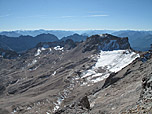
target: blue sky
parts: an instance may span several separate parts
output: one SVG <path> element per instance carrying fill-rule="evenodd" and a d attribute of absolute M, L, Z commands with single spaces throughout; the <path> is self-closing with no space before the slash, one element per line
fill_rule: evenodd
<path fill-rule="evenodd" d="M 152 0 L 0 0 L 0 31 L 9 30 L 24 30 L 43 29 L 47 29 L 70 30 L 99 29 L 122 30 L 130 29 L 135 30 L 152 30 Z"/>

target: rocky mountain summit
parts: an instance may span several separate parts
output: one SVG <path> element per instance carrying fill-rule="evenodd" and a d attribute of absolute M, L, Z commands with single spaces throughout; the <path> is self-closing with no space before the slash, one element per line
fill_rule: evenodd
<path fill-rule="evenodd" d="M 131 49 L 130 45 L 128 41 L 128 38 L 119 38 L 115 36 L 113 36 L 109 34 L 103 34 L 101 35 L 94 35 L 88 38 L 87 37 L 86 44 L 84 50 L 84 51 L 91 50 L 93 49 L 106 51 L 119 50 Z"/>
<path fill-rule="evenodd" d="M 43 42 L 37 44 L 36 47 L 31 49 L 17 57 L 13 59 L 6 58 L 0 57 L 0 82 L 0 111 L 4 114 L 10 114 L 8 113 L 17 114 L 82 114 L 80 113 L 93 114 L 124 113 L 136 108 L 136 103 L 140 101 L 145 98 L 145 94 L 147 99 L 151 98 L 150 95 L 151 90 L 149 85 L 151 78 L 149 78 L 151 75 L 151 52 L 143 53 L 139 54 L 131 49 L 130 45 L 127 38 L 121 38 L 107 34 L 101 35 L 94 35 L 88 38 L 83 42 L 74 42 L 73 40 L 69 39 L 65 41 Z M 147 77 L 143 81 L 143 88 L 141 85 L 141 81 L 143 77 Z M 149 112 L 151 108 L 150 106 L 144 105 L 148 107 L 145 111 Z"/>

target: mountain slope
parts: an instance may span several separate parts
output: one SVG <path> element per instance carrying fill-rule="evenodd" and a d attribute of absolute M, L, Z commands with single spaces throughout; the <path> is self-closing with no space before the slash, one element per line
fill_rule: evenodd
<path fill-rule="evenodd" d="M 151 101 L 152 97 L 151 93 L 152 89 L 151 87 L 152 80 L 151 82 L 152 76 L 152 65 L 151 67 L 152 61 L 152 51 L 144 53 L 142 53 L 140 58 L 139 58 L 135 60 L 130 64 L 118 72 L 114 73 L 111 73 L 109 77 L 97 83 L 90 86 L 88 87 L 92 88 L 79 99 L 78 99 L 70 105 L 68 105 L 57 112 L 56 114 L 60 113 L 61 114 L 69 114 L 73 113 L 80 114 L 78 113 L 93 114 L 112 114 L 110 113 L 116 114 L 120 113 L 125 114 L 133 114 L 133 113 L 137 114 L 141 113 L 142 114 L 151 114 L 152 110 L 152 106 Z M 79 93 L 80 89 L 77 89 L 71 98 L 72 98 Z M 81 89 L 86 92 L 88 88 L 86 87 Z"/>
<path fill-rule="evenodd" d="M 143 54 L 141 58 L 136 60 L 125 68 L 120 71 L 117 73 L 113 74 L 106 79 L 104 84 L 103 84 L 98 92 L 96 92 L 94 96 L 90 96 L 92 100 L 91 102 L 93 106 L 92 109 L 92 113 L 106 112 L 107 113 L 120 113 L 118 112 L 125 113 L 129 113 L 127 114 L 134 113 L 148 113 L 152 107 L 152 106 L 149 105 L 149 107 L 142 104 L 141 105 L 138 103 L 141 98 L 141 95 L 144 93 L 141 93 L 142 88 L 141 84 L 142 86 L 141 79 L 142 81 L 145 76 L 147 78 L 152 73 L 150 69 L 151 69 L 151 66 L 152 58 L 150 57 L 152 53 L 151 53 L 147 61 L 143 63 L 141 60 L 145 57 L 144 56 L 146 57 L 147 54 Z"/>
<path fill-rule="evenodd" d="M 17 114 L 21 113 L 24 114 L 28 114 L 45 113 L 49 114 L 56 113 L 80 113 L 80 111 L 85 112 L 93 106 L 89 104 L 91 98 L 89 98 L 91 94 L 95 93 L 101 89 L 101 84 L 104 84 L 104 80 L 113 72 L 120 70 L 137 58 L 139 55 L 132 51 L 127 39 L 128 38 L 121 38 L 113 36 L 108 34 L 102 35 L 97 35 L 89 37 L 85 42 L 76 43 L 71 40 L 63 41 L 52 42 L 48 43 L 46 42 L 40 43 L 34 48 L 29 50 L 17 58 L 12 60 L 1 58 L 0 67 L 0 82 L 1 80 L 0 89 L 0 109 L 7 110 L 12 113 Z M 74 110 L 73 108 L 78 106 L 78 110 Z M 88 46 L 92 46 L 89 49 Z"/>

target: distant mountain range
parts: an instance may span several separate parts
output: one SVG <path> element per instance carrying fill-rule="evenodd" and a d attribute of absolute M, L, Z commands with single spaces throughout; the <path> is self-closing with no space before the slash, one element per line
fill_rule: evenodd
<path fill-rule="evenodd" d="M 131 31 L 127 30 L 129 31 L 118 31 L 111 34 L 121 37 L 127 37 L 129 38 L 129 42 L 131 46 L 134 50 L 142 51 L 146 51 L 150 49 L 150 45 L 152 44 L 152 31 Z"/>
<path fill-rule="evenodd" d="M 55 41 L 60 39 L 62 40 L 60 41 L 66 41 L 67 39 L 71 39 L 76 42 L 84 41 L 87 37 L 88 36 L 99 34 L 103 34 L 106 33 L 121 37 L 128 37 L 129 41 L 130 44 L 133 49 L 139 51 L 146 51 L 150 49 L 150 44 L 152 44 L 152 31 L 136 31 L 126 30 L 122 31 L 104 30 L 91 30 L 73 31 L 54 30 L 30 30 L 22 31 L 24 30 L 20 30 L 16 31 L 6 31 L 0 32 L 0 47 L 2 47 L 6 49 L 10 49 L 8 48 L 13 47 L 12 49 L 16 51 L 21 51 L 29 49 L 33 47 L 38 43 L 43 42 L 50 42 L 54 41 L 45 35 L 45 39 L 43 39 L 43 35 L 46 34 L 50 34 L 56 36 Z M 39 36 L 39 40 L 34 39 L 35 37 L 36 39 L 39 34 L 44 34 L 40 36 L 42 37 L 40 38 Z M 6 39 L 10 39 L 8 43 Z M 5 39 L 4 39 L 1 37 L 5 37 Z M 4 36 L 1 35 L 6 35 Z M 32 40 L 29 39 L 31 38 Z M 21 49 L 18 49 L 19 48 Z"/>
<path fill-rule="evenodd" d="M 28 36 L 30 35 L 24 36 L 22 35 L 18 37 L 9 37 L 4 35 L 0 35 L 0 48 L 7 50 L 12 50 L 18 52 L 23 52 L 27 50 L 35 47 L 38 43 L 43 42 L 50 42 L 59 41 L 57 42 L 65 41 L 69 39 L 70 39 L 75 42 L 79 42 L 84 41 L 86 40 L 87 36 L 83 36 L 78 34 L 71 35 L 66 37 L 63 37 L 60 41 L 55 35 L 51 34 L 48 34 L 50 33 L 44 34 L 45 33 L 38 35 L 34 37 L 32 36 Z"/>
<path fill-rule="evenodd" d="M 17 52 L 22 52 L 34 47 L 39 43 L 42 42 L 49 42 L 58 41 L 58 38 L 55 36 L 51 34 L 41 34 L 34 37 L 30 36 L 25 36 L 13 37 L 9 37 L 4 35 L 0 35 L 0 46 L 1 46 L 0 48 L 13 50 Z"/>
<path fill-rule="evenodd" d="M 112 30 L 83 30 L 81 31 L 74 31 L 75 33 L 80 34 L 86 36 L 90 36 L 98 34 L 103 34 L 107 33 L 110 34 L 116 31 Z"/>
<path fill-rule="evenodd" d="M 65 41 L 68 39 L 71 39 L 76 42 L 78 42 L 85 41 L 87 37 L 88 36 L 83 35 L 75 34 L 71 35 L 66 37 L 64 37 L 60 40 Z"/>
<path fill-rule="evenodd" d="M 38 30 L 24 30 L 10 31 L 6 31 L 0 32 L 0 35 L 5 35 L 9 37 L 18 37 L 22 35 L 29 35 L 34 37 L 40 34 L 45 34 L 43 33 L 47 34 L 50 33 L 48 34 L 52 34 L 56 36 L 60 39 L 63 37 L 70 36 L 68 35 L 72 35 L 76 32 L 71 31 L 67 31 L 57 30 L 45 30 L 42 29 Z"/>
<path fill-rule="evenodd" d="M 86 36 L 92 36 L 90 35 L 100 34 L 109 33 L 109 34 L 114 32 L 116 31 L 108 30 L 86 30 L 72 31 L 56 30 L 45 30 L 41 29 L 39 30 L 24 30 L 8 31 L 4 31 L 0 32 L 0 35 L 5 35 L 9 37 L 18 37 L 22 35 L 29 35 L 34 37 L 40 34 L 44 34 L 42 33 L 48 34 L 46 33 L 52 34 L 56 36 L 60 39 L 64 37 L 66 37 L 74 34 L 78 34 Z"/>

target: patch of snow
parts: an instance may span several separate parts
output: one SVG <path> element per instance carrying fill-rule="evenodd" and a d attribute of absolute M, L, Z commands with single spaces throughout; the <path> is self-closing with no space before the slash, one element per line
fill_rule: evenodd
<path fill-rule="evenodd" d="M 107 37 L 109 35 L 105 34 L 97 34 L 101 37 Z"/>
<path fill-rule="evenodd" d="M 108 77 L 109 77 L 110 74 L 109 73 L 102 75 L 100 74 L 102 73 L 96 73 L 100 75 L 97 77 L 97 75 L 95 75 L 91 76 L 96 78 L 91 80 L 93 83 L 96 83 L 105 79 Z"/>
<path fill-rule="evenodd" d="M 114 107 L 110 108 L 113 110 L 116 108 Z"/>
<path fill-rule="evenodd" d="M 29 107 L 28 106 L 27 110 L 31 110 L 33 108 Z"/>
<path fill-rule="evenodd" d="M 53 48 L 55 49 L 53 50 L 58 50 L 63 51 L 63 47 L 57 46 Z"/>
<path fill-rule="evenodd" d="M 91 108 L 94 107 L 95 103 L 95 102 L 94 100 L 91 104 L 90 102 L 90 106 Z"/>
<path fill-rule="evenodd" d="M 99 36 L 103 37 L 103 34 L 99 34 Z"/>
<path fill-rule="evenodd" d="M 59 109 L 61 104 L 64 100 L 65 97 L 66 99 L 66 96 L 61 95 L 61 93 L 58 94 L 61 96 L 57 97 L 57 99 L 56 104 L 54 101 L 55 108 L 54 106 L 53 112 L 54 112 Z"/>
<path fill-rule="evenodd" d="M 58 107 L 60 106 L 56 105 L 53 110 L 53 112 L 54 112 L 60 108 Z"/>
<path fill-rule="evenodd" d="M 38 69 L 37 68 L 40 66 L 37 66 L 37 67 L 29 69 L 29 71 L 33 71 Z"/>
<path fill-rule="evenodd" d="M 75 88 L 74 84 L 70 83 L 70 84 L 67 88 L 62 91 L 58 93 L 57 101 L 52 103 L 55 105 L 53 109 L 53 113 L 54 112 L 59 109 L 61 105 L 65 98 L 69 97 L 68 96 L 71 92 L 69 91 L 73 90 L 74 86 Z M 72 82 L 75 80 L 73 79 L 75 78 L 70 79 L 73 80 L 73 81 L 70 82 Z M 71 73 L 72 73 L 72 72 L 71 71 Z"/>
<path fill-rule="evenodd" d="M 53 72 L 55 73 L 51 74 L 54 76 L 56 73 L 56 71 Z"/>
<path fill-rule="evenodd" d="M 46 50 L 43 46 L 41 49 L 42 51 Z"/>
<path fill-rule="evenodd" d="M 42 50 L 38 49 L 36 54 L 34 55 L 36 56 L 40 55 L 41 51 Z"/>
<path fill-rule="evenodd" d="M 34 60 L 33 59 L 32 64 L 34 64 L 38 61 L 36 60 Z"/>
<path fill-rule="evenodd" d="M 40 102 L 36 103 L 39 105 L 40 105 Z"/>
<path fill-rule="evenodd" d="M 14 108 L 13 112 L 11 112 L 11 114 L 15 114 L 17 112 Z"/>
<path fill-rule="evenodd" d="M 58 98 L 57 103 L 53 103 L 55 104 L 54 110 L 53 108 L 53 112 L 54 112 L 59 109 L 61 104 L 64 99 L 62 99 Z"/>
<path fill-rule="evenodd" d="M 42 51 L 46 50 L 46 48 L 42 47 L 39 49 L 37 49 L 37 53 L 34 55 L 36 56 L 40 55 Z"/>
<path fill-rule="evenodd" d="M 69 91 L 65 89 L 63 90 L 64 94 L 65 99 L 67 95 L 68 95 Z"/>
<path fill-rule="evenodd" d="M 58 98 L 57 102 L 58 104 L 59 105 L 62 103 L 63 99 L 59 97 Z"/>

